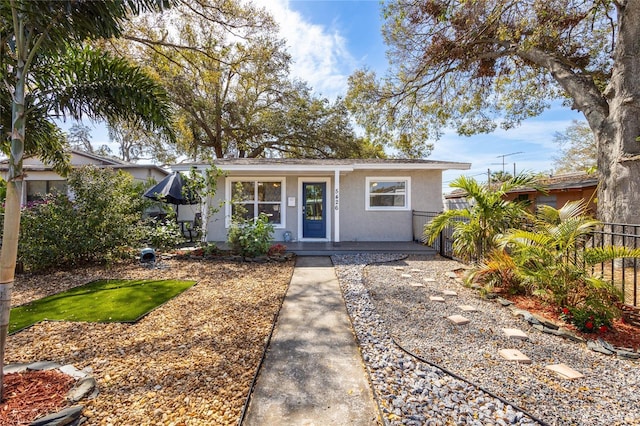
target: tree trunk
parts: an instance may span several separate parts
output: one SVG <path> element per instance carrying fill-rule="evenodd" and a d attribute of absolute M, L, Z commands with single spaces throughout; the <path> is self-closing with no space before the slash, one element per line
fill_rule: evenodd
<path fill-rule="evenodd" d="M 2 246 L 0 250 L 0 366 L 4 366 L 5 352 L 11 305 L 11 294 L 15 277 L 21 210 L 21 202 L 23 182 L 22 165 L 24 150 L 24 141 L 26 124 L 25 107 L 26 71 L 27 67 L 26 50 L 24 44 L 25 34 L 17 33 L 16 39 L 18 58 L 15 70 L 15 88 L 12 101 L 12 127 L 10 152 L 8 165 L 7 184 L 3 230 Z M 4 399 L 4 385 L 3 374 L 0 374 L 0 401 Z"/>
<path fill-rule="evenodd" d="M 640 134 L 640 55 L 640 0 L 630 0 L 619 6 L 617 15 L 619 32 L 614 53 L 614 65 L 610 82 L 605 94 L 609 104 L 609 115 L 600 128 L 595 131 L 598 148 L 598 168 L 600 175 L 600 184 L 598 190 L 598 211 L 599 219 L 605 222 L 632 224 L 640 224 L 640 143 L 637 139 Z"/>

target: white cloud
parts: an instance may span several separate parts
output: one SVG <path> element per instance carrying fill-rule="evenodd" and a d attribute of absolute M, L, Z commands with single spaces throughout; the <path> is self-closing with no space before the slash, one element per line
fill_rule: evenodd
<path fill-rule="evenodd" d="M 281 37 L 286 40 L 288 51 L 292 56 L 293 62 L 291 69 L 292 76 L 308 82 L 317 94 L 332 99 L 339 95 L 346 93 L 347 79 L 355 67 L 356 62 L 347 49 L 347 40 L 341 34 L 339 29 L 311 23 L 305 20 L 301 15 L 290 8 L 288 0 L 254 0 L 254 4 L 267 10 L 279 24 Z"/>

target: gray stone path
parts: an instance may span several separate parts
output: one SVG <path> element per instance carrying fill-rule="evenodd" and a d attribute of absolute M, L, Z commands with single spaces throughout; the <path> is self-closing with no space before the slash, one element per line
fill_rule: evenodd
<path fill-rule="evenodd" d="M 298 257 L 290 286 L 284 301 L 268 351 L 257 381 L 243 425 L 376 425 L 380 424 L 379 415 L 350 323 L 333 266 L 329 257 Z"/>

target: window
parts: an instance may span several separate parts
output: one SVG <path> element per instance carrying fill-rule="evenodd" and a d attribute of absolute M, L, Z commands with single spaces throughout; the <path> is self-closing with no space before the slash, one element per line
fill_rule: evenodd
<path fill-rule="evenodd" d="M 283 211 L 284 204 L 284 179 L 262 179 L 258 180 L 246 179 L 230 179 L 227 194 L 227 200 L 230 207 L 228 214 L 231 218 L 240 213 L 245 219 L 252 219 L 258 217 L 261 213 L 265 213 L 269 219 L 269 222 L 276 226 L 280 226 L 284 225 Z"/>
<path fill-rule="evenodd" d="M 537 197 L 536 202 L 536 206 L 546 205 L 551 207 L 556 208 L 557 202 L 557 196 L 555 195 L 542 195 Z"/>
<path fill-rule="evenodd" d="M 366 210 L 410 210 L 410 177 L 404 177 L 378 178 L 372 177 L 366 177 Z"/>
<path fill-rule="evenodd" d="M 34 180 L 30 181 L 26 181 L 27 191 L 27 202 L 43 200 L 44 195 L 51 193 L 59 193 L 66 194 L 67 190 L 67 185 L 66 181 L 60 180 L 55 181 L 39 180 Z"/>

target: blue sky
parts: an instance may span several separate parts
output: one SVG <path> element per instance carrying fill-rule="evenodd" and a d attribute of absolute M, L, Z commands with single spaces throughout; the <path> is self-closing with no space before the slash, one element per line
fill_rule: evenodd
<path fill-rule="evenodd" d="M 358 68 L 366 67 L 383 76 L 387 69 L 386 48 L 381 33 L 381 8 L 378 0 L 254 0 L 254 3 L 267 9 L 279 23 L 281 36 L 286 42 L 293 61 L 291 71 L 293 76 L 307 81 L 317 94 L 331 99 L 346 94 L 348 77 Z M 463 173 L 481 180 L 486 180 L 487 169 L 494 171 L 502 170 L 503 155 L 505 164 L 505 171 L 513 172 L 514 162 L 518 171 L 546 172 L 552 169 L 553 157 L 557 155 L 559 148 L 553 141 L 554 132 L 563 132 L 574 120 L 584 120 L 582 115 L 557 103 L 540 116 L 527 120 L 520 127 L 506 131 L 497 131 L 491 134 L 466 137 L 459 136 L 452 132 L 446 132 L 440 140 L 434 142 L 435 148 L 429 159 L 472 163 L 471 169 Z M 98 126 L 93 133 L 95 146 L 109 142 L 105 131 Z M 443 177 L 443 192 L 451 192 L 448 182 L 460 175 L 462 171 L 447 171 Z"/>
<path fill-rule="evenodd" d="M 280 24 L 282 37 L 286 39 L 294 61 L 292 74 L 309 82 L 318 94 L 331 98 L 346 94 L 348 76 L 357 68 L 366 67 L 381 75 L 385 75 L 388 65 L 385 53 L 386 49 L 380 30 L 382 23 L 379 0 L 259 0 L 255 1 L 269 10 Z M 581 114 L 555 103 L 540 116 L 526 120 L 519 128 L 469 137 L 458 136 L 453 132 L 446 132 L 440 140 L 434 141 L 435 148 L 429 159 L 467 162 L 471 163 L 471 169 L 463 174 L 486 181 L 487 169 L 494 171 L 502 170 L 503 157 L 506 171 L 513 172 L 515 162 L 516 171 L 546 172 L 552 169 L 554 156 L 558 155 L 559 148 L 553 141 L 554 132 L 563 132 L 574 120 L 584 120 Z M 444 174 L 443 192 L 450 192 L 448 182 L 460 175 L 461 171 L 451 171 Z"/>

